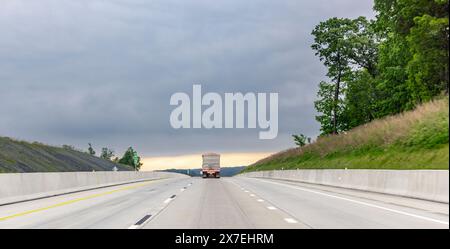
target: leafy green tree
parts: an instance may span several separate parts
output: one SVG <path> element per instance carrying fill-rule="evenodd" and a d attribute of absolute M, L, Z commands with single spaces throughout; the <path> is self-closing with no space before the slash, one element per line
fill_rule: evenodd
<path fill-rule="evenodd" d="M 322 135 L 337 133 L 388 115 L 399 113 L 414 108 L 417 103 L 427 101 L 442 93 L 449 95 L 449 73 L 448 69 L 449 51 L 449 41 L 448 0 L 375 0 L 374 8 L 377 13 L 376 20 L 370 21 L 363 17 L 359 17 L 353 20 L 344 18 L 332 18 L 317 25 L 313 31 L 314 41 L 312 48 L 328 70 L 327 74 L 329 81 L 319 83 L 318 99 L 315 103 L 315 107 L 320 114 L 315 118 L 321 125 Z"/>
<path fill-rule="evenodd" d="M 379 48 L 379 65 L 378 70 L 380 74 L 377 87 L 380 91 L 381 97 L 377 104 L 380 111 L 378 116 L 384 116 L 413 108 L 418 103 L 428 100 L 442 92 L 448 94 L 448 0 L 375 0 L 374 8 L 377 12 L 376 28 L 383 41 Z"/>
<path fill-rule="evenodd" d="M 345 80 L 346 84 L 344 103 L 344 110 L 341 119 L 345 121 L 342 125 L 342 130 L 347 130 L 365 123 L 372 121 L 376 115 L 377 110 L 376 105 L 379 95 L 376 85 L 376 78 L 379 74 L 378 69 L 378 54 L 380 41 L 380 37 L 376 31 L 375 21 L 369 21 L 364 17 L 359 17 L 353 20 L 353 25 L 357 28 L 349 35 L 347 44 L 350 51 L 349 55 L 352 66 L 352 72 L 348 74 Z"/>
<path fill-rule="evenodd" d="M 108 160 L 111 160 L 114 155 L 114 151 L 106 147 L 102 148 L 102 151 L 100 157 L 101 158 Z"/>
<path fill-rule="evenodd" d="M 379 60 L 378 67 L 379 75 L 377 79 L 376 87 L 379 93 L 379 97 L 376 102 L 376 107 L 377 111 L 376 116 L 378 118 L 383 117 L 387 115 L 394 114 L 413 108 L 414 107 L 410 104 L 411 94 L 407 84 L 408 76 L 406 68 L 411 56 L 405 38 L 397 34 L 391 34 L 388 39 L 381 44 L 379 48 Z"/>
<path fill-rule="evenodd" d="M 379 46 L 381 37 L 379 35 L 376 31 L 375 21 L 368 21 L 365 17 L 359 17 L 351 21 L 354 27 L 353 32 L 349 34 L 348 40 L 349 41 L 345 43 L 349 46 L 350 54 L 349 52 L 350 61 L 355 68 L 355 66 L 360 69 L 365 69 L 374 79 L 378 73 L 377 67 L 378 57 L 378 46 Z"/>
<path fill-rule="evenodd" d="M 412 99 L 415 102 L 420 102 L 427 101 L 442 93 L 448 94 L 449 70 L 448 72 L 449 49 L 448 45 L 449 37 L 449 22 L 448 17 L 437 17 L 426 14 L 414 18 L 415 25 L 411 29 L 407 39 L 410 50 L 413 56 L 407 67 L 409 88 L 411 89 Z"/>
<path fill-rule="evenodd" d="M 310 143 L 311 139 L 303 134 L 297 135 L 294 134 L 294 135 L 291 136 L 295 139 L 294 140 L 295 144 L 300 147 L 302 147 L 306 145 L 308 143 Z"/>
<path fill-rule="evenodd" d="M 141 157 L 137 156 L 137 152 L 131 147 L 129 147 L 122 157 L 118 162 L 121 164 L 127 165 L 131 166 L 137 170 L 139 170 L 142 165 L 144 165 L 140 162 L 140 158 Z M 135 159 L 136 157 L 136 161 Z"/>
<path fill-rule="evenodd" d="M 362 69 L 353 73 L 347 81 L 347 85 L 345 103 L 344 102 L 345 108 L 343 116 L 344 116 L 346 121 L 347 121 L 345 129 L 350 129 L 363 124 L 371 121 L 375 118 L 377 110 L 376 107 L 376 102 L 378 98 L 378 93 L 376 89 L 376 82 L 370 73 L 366 69 Z"/>
<path fill-rule="evenodd" d="M 89 147 L 88 148 L 88 153 L 93 156 L 95 156 L 96 153 L 91 144 L 92 143 L 88 143 Z"/>
<path fill-rule="evenodd" d="M 316 109 L 321 115 L 316 116 L 316 120 L 321 124 L 321 135 L 331 134 L 338 130 L 343 130 L 345 125 L 342 119 L 340 119 L 340 122 L 335 124 L 333 117 L 334 115 L 342 117 L 345 109 L 342 93 L 341 91 L 338 100 L 335 99 L 335 90 L 336 86 L 332 83 L 322 81 L 319 85 L 319 90 L 317 95 L 319 99 L 316 101 L 314 103 Z"/>
<path fill-rule="evenodd" d="M 322 124 L 321 130 L 323 134 L 334 133 L 338 133 L 342 120 L 340 120 L 342 91 L 344 87 L 343 80 L 351 71 L 350 65 L 351 61 L 351 48 L 349 38 L 352 34 L 357 31 L 357 27 L 353 21 L 349 19 L 336 18 L 332 18 L 324 22 L 319 23 L 312 32 L 314 39 L 312 49 L 316 51 L 316 54 L 328 69 L 327 76 L 331 79 L 331 83 L 321 83 L 318 95 L 320 99 L 315 104 L 321 115 L 315 118 Z M 334 93 L 330 94 L 331 89 Z"/>

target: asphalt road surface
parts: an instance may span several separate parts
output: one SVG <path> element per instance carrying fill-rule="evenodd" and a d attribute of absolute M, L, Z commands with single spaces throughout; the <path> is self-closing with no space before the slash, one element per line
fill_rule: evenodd
<path fill-rule="evenodd" d="M 216 179 L 186 178 L 157 180 L 99 189 L 15 204 L 0 206 L 0 228 L 127 228 L 131 229 L 172 228 L 291 228 L 299 229 L 348 228 L 449 228 L 449 205 L 427 201 L 331 187 L 274 180 L 235 177 Z"/>

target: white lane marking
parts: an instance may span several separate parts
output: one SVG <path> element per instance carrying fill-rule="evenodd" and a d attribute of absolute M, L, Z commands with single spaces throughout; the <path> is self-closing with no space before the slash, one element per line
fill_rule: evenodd
<path fill-rule="evenodd" d="M 172 196 L 165 200 L 164 203 L 166 204 L 170 202 L 171 201 L 176 198 L 176 195 L 172 195 Z"/>
<path fill-rule="evenodd" d="M 271 206 L 266 207 L 270 210 L 276 210 L 276 208 L 272 206 Z"/>
<path fill-rule="evenodd" d="M 271 184 L 278 185 L 295 189 L 320 195 L 328 197 L 347 201 L 358 204 L 383 210 L 391 212 L 424 220 L 442 224 L 449 225 L 449 222 L 444 221 L 431 218 L 423 216 L 413 214 L 406 212 L 393 209 L 384 207 L 377 205 L 364 202 L 350 199 L 320 192 L 303 188 L 289 185 L 280 183 L 272 182 L 264 180 L 258 179 L 254 179 L 254 180 L 266 182 Z"/>
<path fill-rule="evenodd" d="M 137 225 L 133 225 L 128 228 L 129 229 L 136 229 L 140 227 Z"/>
<path fill-rule="evenodd" d="M 251 197 L 255 197 L 255 195 L 254 194 L 250 194 Z"/>
<path fill-rule="evenodd" d="M 186 190 L 183 188 L 179 190 L 182 192 Z"/>
<path fill-rule="evenodd" d="M 259 199 L 256 201 L 260 202 L 264 202 L 264 200 L 263 199 Z"/>
<path fill-rule="evenodd" d="M 250 191 L 246 190 L 243 192 L 250 193 L 248 192 Z"/>
<path fill-rule="evenodd" d="M 284 220 L 288 223 L 294 224 L 299 222 L 297 222 L 297 221 L 291 218 L 284 218 Z"/>

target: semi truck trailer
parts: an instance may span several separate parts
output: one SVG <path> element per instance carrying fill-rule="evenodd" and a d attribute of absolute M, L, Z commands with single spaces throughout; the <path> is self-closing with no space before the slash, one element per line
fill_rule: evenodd
<path fill-rule="evenodd" d="M 205 178 L 212 177 L 216 178 L 220 178 L 220 155 L 215 153 L 206 153 L 202 155 L 202 177 Z"/>

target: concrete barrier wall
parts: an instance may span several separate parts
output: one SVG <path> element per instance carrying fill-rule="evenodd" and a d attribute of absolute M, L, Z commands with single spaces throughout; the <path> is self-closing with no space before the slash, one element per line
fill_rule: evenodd
<path fill-rule="evenodd" d="M 409 197 L 440 202 L 449 203 L 449 170 L 282 170 L 280 171 L 268 171 L 252 172 L 243 174 L 240 176 L 251 177 L 266 178 L 287 180 L 346 188 Z"/>
<path fill-rule="evenodd" d="M 181 177 L 189 177 L 178 173 L 160 172 L 143 172 L 123 171 L 121 172 L 77 172 L 25 173 L 8 173 L 0 174 L 0 205 L 13 202 L 26 200 L 61 194 L 71 192 L 84 190 L 98 187 L 102 187 L 139 181 L 155 179 Z"/>

